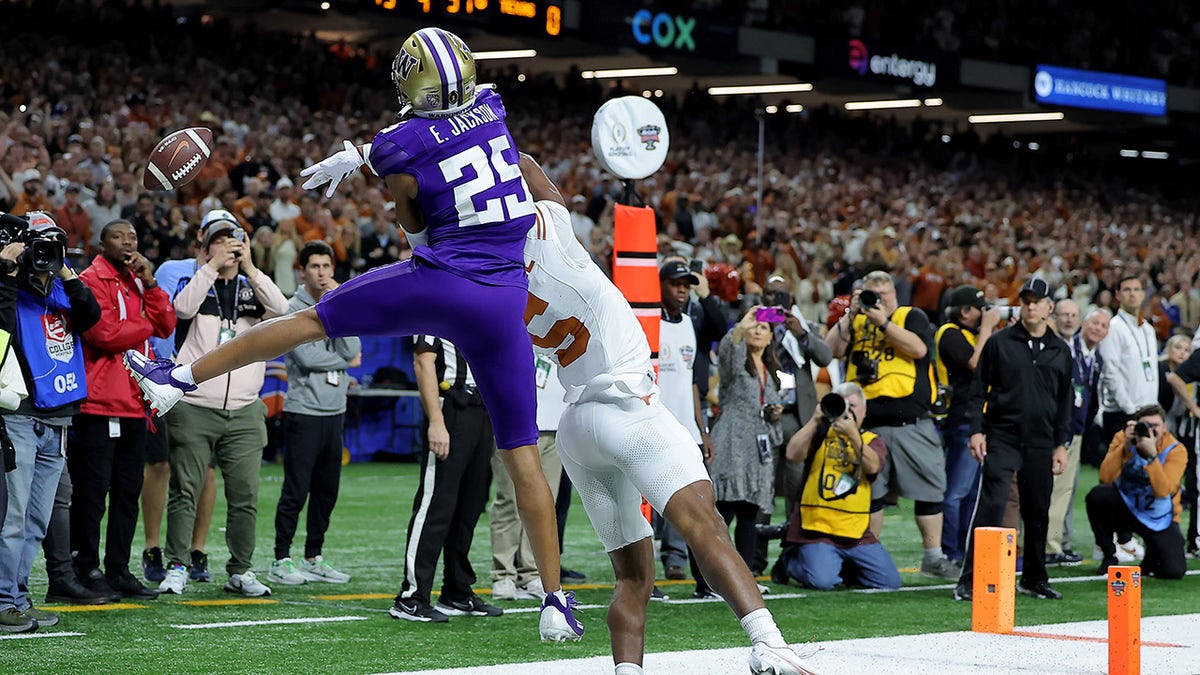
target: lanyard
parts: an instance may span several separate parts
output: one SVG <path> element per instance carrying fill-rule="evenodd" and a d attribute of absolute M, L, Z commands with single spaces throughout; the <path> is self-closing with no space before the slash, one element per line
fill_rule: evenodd
<path fill-rule="evenodd" d="M 235 292 L 233 296 L 233 303 L 232 316 L 229 324 L 232 328 L 236 324 L 238 317 L 238 303 L 240 295 L 240 285 L 241 277 L 235 277 Z M 216 301 L 218 317 L 222 323 L 227 320 L 224 314 L 221 296 L 214 284 L 212 291 Z"/>
<path fill-rule="evenodd" d="M 760 407 L 765 405 L 765 380 L 766 378 L 765 363 L 761 373 L 757 372 L 757 365 L 756 368 L 756 381 L 758 385 L 760 400 Z"/>
<path fill-rule="evenodd" d="M 1119 313 L 1123 321 L 1131 330 L 1137 343 L 1139 355 L 1145 359 L 1149 359 L 1153 355 L 1144 332 L 1140 330 L 1140 326 L 1131 322 L 1128 317 L 1128 313 Z M 1145 352 L 1142 351 L 1144 346 Z M 1136 339 L 1140 336 L 1141 339 Z"/>

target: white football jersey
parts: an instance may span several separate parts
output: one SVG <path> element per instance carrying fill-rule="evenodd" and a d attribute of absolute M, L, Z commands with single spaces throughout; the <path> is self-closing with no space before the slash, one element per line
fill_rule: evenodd
<path fill-rule="evenodd" d="M 625 297 L 605 275 L 574 236 L 569 211 L 554 201 L 543 200 L 536 203 L 536 223 L 527 235 L 524 253 L 529 280 L 529 303 L 524 317 L 537 352 L 551 357 L 559 366 L 559 378 L 568 392 L 566 401 L 575 401 L 603 394 L 647 396 L 656 390 L 647 339 Z"/>

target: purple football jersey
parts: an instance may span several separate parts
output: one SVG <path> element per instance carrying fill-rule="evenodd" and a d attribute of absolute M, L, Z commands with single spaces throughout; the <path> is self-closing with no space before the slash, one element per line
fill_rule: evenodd
<path fill-rule="evenodd" d="M 523 256 L 525 236 L 536 220 L 533 201 L 520 174 L 518 151 L 505 123 L 506 113 L 499 95 L 488 89 L 481 89 L 472 107 L 452 117 L 437 119 L 412 117 L 379 132 L 372 143 L 369 161 L 378 176 L 402 173 L 414 176 L 418 182 L 417 202 L 426 218 L 429 247 L 417 247 L 413 256 L 482 283 L 496 285 L 527 286 Z"/>

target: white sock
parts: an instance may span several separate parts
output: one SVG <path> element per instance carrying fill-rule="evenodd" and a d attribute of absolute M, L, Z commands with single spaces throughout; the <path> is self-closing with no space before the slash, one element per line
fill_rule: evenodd
<path fill-rule="evenodd" d="M 560 586 L 560 589 L 550 594 L 555 596 L 559 602 L 561 606 L 566 607 L 567 602 L 567 598 L 564 591 Z"/>
<path fill-rule="evenodd" d="M 636 664 L 627 662 L 623 662 L 615 665 L 614 675 L 645 675 L 642 667 Z"/>
<path fill-rule="evenodd" d="M 182 365 L 178 365 L 170 371 L 170 376 L 177 381 L 189 385 L 196 385 L 196 383 L 192 371 L 192 363 Z"/>
<path fill-rule="evenodd" d="M 944 556 L 941 548 L 924 548 L 923 558 L 925 562 L 935 562 L 943 558 Z"/>
<path fill-rule="evenodd" d="M 740 623 L 753 644 L 764 643 L 771 647 L 787 647 L 786 643 L 770 612 L 766 607 L 751 612 L 740 619 Z"/>

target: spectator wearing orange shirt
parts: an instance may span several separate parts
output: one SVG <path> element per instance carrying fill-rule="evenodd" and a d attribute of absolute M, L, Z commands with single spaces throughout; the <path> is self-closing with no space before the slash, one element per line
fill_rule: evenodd
<path fill-rule="evenodd" d="M 29 169 L 23 173 L 18 172 L 14 183 L 20 186 L 20 191 L 15 203 L 10 212 L 14 215 L 22 216 L 34 211 L 43 211 L 49 213 L 53 211 L 53 207 L 43 189 L 41 176 L 37 169 Z"/>
<path fill-rule="evenodd" d="M 80 203 L 80 186 L 72 184 L 65 189 L 65 202 L 54 214 L 55 221 L 67 234 L 67 248 L 88 249 L 91 232 L 91 220 L 90 216 Z"/>
<path fill-rule="evenodd" d="M 950 288 L 951 284 L 941 272 L 938 258 L 928 258 L 925 263 L 912 278 L 912 305 L 921 309 L 929 316 L 939 316 L 940 310 L 940 300 L 944 292 Z"/>

